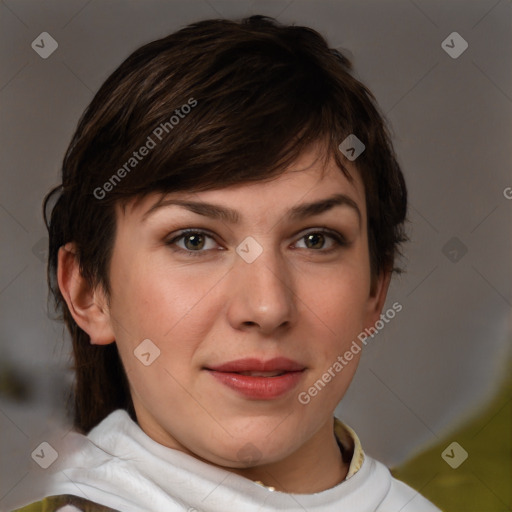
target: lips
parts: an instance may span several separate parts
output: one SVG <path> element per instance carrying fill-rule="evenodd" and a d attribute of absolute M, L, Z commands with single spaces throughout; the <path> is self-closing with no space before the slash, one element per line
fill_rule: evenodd
<path fill-rule="evenodd" d="M 233 361 L 206 368 L 214 371 L 235 373 L 250 372 L 286 372 L 299 371 L 303 370 L 305 366 L 288 358 L 282 357 L 278 357 L 265 361 L 255 358 L 246 358 Z"/>
<path fill-rule="evenodd" d="M 264 372 L 250 371 L 247 371 L 243 372 L 232 372 L 234 373 L 238 373 L 239 375 L 255 377 L 274 377 L 279 376 L 285 373 L 284 371 Z"/>
<path fill-rule="evenodd" d="M 247 358 L 233 361 L 205 368 L 216 380 L 240 394 L 248 398 L 260 400 L 267 400 L 279 398 L 289 392 L 296 387 L 302 378 L 305 366 L 295 361 L 283 357 L 280 357 L 265 361 L 254 358 Z"/>

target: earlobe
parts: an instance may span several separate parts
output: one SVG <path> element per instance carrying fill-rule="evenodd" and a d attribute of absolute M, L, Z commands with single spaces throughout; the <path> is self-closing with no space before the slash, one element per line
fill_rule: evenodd
<path fill-rule="evenodd" d="M 109 308 L 100 287 L 92 288 L 87 281 L 81 274 L 75 244 L 69 243 L 59 248 L 57 276 L 59 288 L 71 314 L 77 325 L 89 335 L 92 344 L 106 345 L 112 343 L 115 339 L 110 320 Z"/>

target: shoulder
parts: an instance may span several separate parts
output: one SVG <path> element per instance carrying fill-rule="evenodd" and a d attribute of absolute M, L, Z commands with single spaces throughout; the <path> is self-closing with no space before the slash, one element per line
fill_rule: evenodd
<path fill-rule="evenodd" d="M 393 477 L 387 467 L 380 462 L 370 457 L 366 456 L 365 464 L 371 467 L 373 479 L 370 476 L 370 480 L 380 480 L 386 482 L 387 491 L 384 498 L 377 509 L 377 511 L 400 510 L 400 512 L 441 512 L 441 510 L 423 496 L 417 491 L 403 482 Z"/>
<path fill-rule="evenodd" d="M 93 502 L 86 499 L 70 495 L 57 495 L 53 496 L 47 497 L 37 502 L 33 503 L 12 511 L 13 512 L 119 512 L 111 508 Z"/>

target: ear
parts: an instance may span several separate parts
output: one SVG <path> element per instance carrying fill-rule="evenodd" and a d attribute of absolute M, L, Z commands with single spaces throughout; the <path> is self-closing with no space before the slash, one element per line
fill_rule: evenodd
<path fill-rule="evenodd" d="M 57 275 L 58 283 L 61 293 L 76 324 L 89 335 L 92 344 L 106 345 L 115 341 L 114 333 L 111 326 L 109 310 L 104 293 L 100 285 L 93 290 L 81 274 L 78 261 L 75 243 L 69 243 L 59 248 Z"/>
<path fill-rule="evenodd" d="M 365 327 L 373 326 L 380 318 L 381 313 L 385 303 L 391 279 L 392 271 L 390 270 L 385 270 L 378 275 L 371 289 L 367 305 L 367 310 L 365 322 Z"/>

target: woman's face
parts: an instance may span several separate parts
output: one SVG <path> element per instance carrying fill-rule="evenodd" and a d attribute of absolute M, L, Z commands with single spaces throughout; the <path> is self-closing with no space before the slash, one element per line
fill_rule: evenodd
<path fill-rule="evenodd" d="M 332 161 L 324 171 L 315 151 L 310 150 L 274 181 L 239 185 L 214 191 L 169 194 L 160 206 L 154 207 L 160 197 L 155 194 L 117 214 L 117 230 L 110 270 L 111 296 L 109 323 L 129 380 L 139 426 L 154 440 L 219 465 L 233 468 L 279 461 L 291 455 L 328 425 L 354 374 L 359 354 L 335 373 L 332 368 L 364 328 L 372 325 L 379 318 L 382 294 L 370 294 L 370 270 L 364 188 L 358 174 L 349 166 L 354 180 L 350 182 Z M 307 392 L 331 367 L 331 380 L 316 385 L 317 392 Z"/>

